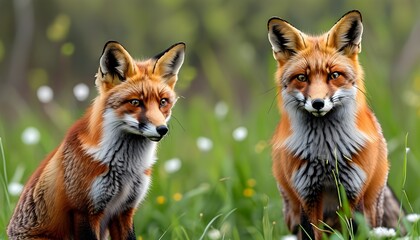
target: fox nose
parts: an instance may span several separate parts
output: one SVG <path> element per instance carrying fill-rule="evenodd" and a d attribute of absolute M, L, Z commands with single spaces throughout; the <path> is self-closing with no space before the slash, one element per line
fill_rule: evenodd
<path fill-rule="evenodd" d="M 314 99 L 312 102 L 312 107 L 317 110 L 318 110 L 318 111 L 324 107 L 324 100 L 322 99 L 316 98 L 318 99 Z"/>
<path fill-rule="evenodd" d="M 157 126 L 156 129 L 156 130 L 161 137 L 163 137 L 168 131 L 168 127 L 164 125 L 159 125 L 161 126 Z"/>

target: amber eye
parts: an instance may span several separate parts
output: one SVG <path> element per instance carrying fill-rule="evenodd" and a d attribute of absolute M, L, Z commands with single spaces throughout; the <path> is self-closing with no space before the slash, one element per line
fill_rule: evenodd
<path fill-rule="evenodd" d="M 140 104 L 140 100 L 136 99 L 133 99 L 129 101 L 131 105 L 136 106 L 134 107 L 138 107 Z"/>
<path fill-rule="evenodd" d="M 306 82 L 307 80 L 307 76 L 304 74 L 298 74 L 296 77 L 297 80 L 301 82 Z"/>
<path fill-rule="evenodd" d="M 329 74 L 329 79 L 333 80 L 338 78 L 341 74 L 338 72 L 333 72 Z"/>
<path fill-rule="evenodd" d="M 160 107 L 164 107 L 168 105 L 169 103 L 168 99 L 166 98 L 162 98 L 160 101 Z"/>

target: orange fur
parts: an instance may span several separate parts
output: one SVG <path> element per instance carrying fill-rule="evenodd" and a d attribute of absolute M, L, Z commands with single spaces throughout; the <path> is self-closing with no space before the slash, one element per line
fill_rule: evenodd
<path fill-rule="evenodd" d="M 383 205 L 383 193 L 386 186 L 388 171 L 387 148 L 380 126 L 366 102 L 364 93 L 365 89 L 363 80 L 364 74 L 358 60 L 358 55 L 361 50 L 362 21 L 359 11 L 351 11 L 345 15 L 325 34 L 318 36 L 310 36 L 301 32 L 285 21 L 274 17 L 268 21 L 269 38 L 278 67 L 275 77 L 279 92 L 278 102 L 281 118 L 272 139 L 273 172 L 284 200 L 284 216 L 290 231 L 297 232 L 299 228 L 304 228 L 312 238 L 320 239 L 323 233 L 310 225 L 322 226 L 321 221 L 331 223 L 333 227 L 339 227 L 337 215 L 330 217 L 337 209 L 329 209 L 331 205 L 338 204 L 337 193 L 330 193 L 333 175 L 338 173 L 340 182 L 349 182 L 347 192 L 351 209 L 363 212 L 370 225 L 374 227 L 382 225 Z M 347 151 L 348 146 L 337 137 L 338 141 L 334 142 L 334 136 L 349 136 L 356 140 L 348 141 L 357 145 L 350 156 L 341 155 L 336 159 L 323 159 L 323 155 L 316 155 L 316 153 L 327 153 L 327 156 L 336 156 L 334 151 L 338 149 L 338 154 Z M 291 139 L 302 136 L 300 140 L 302 145 L 308 144 L 307 150 L 290 144 Z M 341 120 L 354 128 L 338 130 L 333 126 L 323 126 L 330 124 L 341 124 Z M 347 107 L 342 118 L 332 116 Z M 337 96 L 340 91 L 347 95 L 338 100 Z M 306 239 L 307 235 L 301 231 L 299 238 Z M 337 165 L 330 171 L 325 169 L 332 165 Z M 313 143 L 322 139 L 328 143 Z M 353 181 L 352 178 L 360 178 L 362 181 Z M 326 135 L 321 138 L 319 134 Z M 324 169 L 322 174 L 319 169 Z M 307 125 L 303 124 L 307 120 Z"/>
<path fill-rule="evenodd" d="M 118 42 L 108 42 L 104 48 L 95 82 L 98 89 L 99 95 L 85 113 L 69 130 L 58 148 L 48 155 L 31 177 L 25 187 L 8 226 L 9 239 L 108 239 L 108 234 L 113 239 L 136 239 L 133 227 L 133 216 L 138 205 L 144 198 L 149 186 L 156 144 L 168 131 L 167 125 L 176 97 L 174 90 L 178 72 L 183 62 L 185 45 L 181 43 L 172 46 L 164 52 L 155 57 L 145 61 L 135 61 Z"/>

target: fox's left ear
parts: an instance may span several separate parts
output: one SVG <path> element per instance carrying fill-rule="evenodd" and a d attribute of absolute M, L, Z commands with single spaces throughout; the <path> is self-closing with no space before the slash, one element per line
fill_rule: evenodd
<path fill-rule="evenodd" d="M 163 80 L 169 87 L 174 88 L 177 78 L 178 73 L 182 65 L 184 60 L 186 44 L 181 42 L 173 45 L 166 50 L 154 57 L 156 60 L 153 70 L 153 73 L 161 77 Z"/>
<path fill-rule="evenodd" d="M 121 44 L 115 41 L 110 41 L 105 44 L 102 55 L 101 54 L 99 68 L 96 80 L 96 85 L 100 87 L 103 83 L 107 90 L 108 89 L 124 81 L 131 76 L 135 75 L 136 70 L 134 62 L 132 58 L 128 52 L 124 48 Z"/>
<path fill-rule="evenodd" d="M 328 33 L 328 37 L 327 42 L 328 46 L 333 47 L 342 52 L 346 55 L 351 56 L 361 52 L 361 44 L 363 29 L 361 12 L 354 10 L 345 14 L 331 29 Z"/>
<path fill-rule="evenodd" d="M 273 55 L 276 60 L 282 65 L 286 61 L 290 59 L 290 57 L 294 55 L 298 52 L 305 48 L 305 34 L 300 31 L 284 20 L 276 17 L 272 17 L 267 23 L 268 31 L 268 38 L 273 50 Z"/>

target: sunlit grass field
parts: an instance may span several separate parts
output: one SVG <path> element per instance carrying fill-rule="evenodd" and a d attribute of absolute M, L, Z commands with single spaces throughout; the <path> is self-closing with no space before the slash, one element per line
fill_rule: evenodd
<path fill-rule="evenodd" d="M 174 109 L 170 125 L 170 134 L 160 142 L 157 154 L 158 160 L 153 170 L 153 183 L 147 198 L 138 209 L 135 220 L 135 228 L 138 239 L 281 239 L 289 234 L 283 221 L 281 199 L 271 172 L 270 139 L 279 118 L 276 102 L 276 90 L 256 92 L 246 110 L 239 111 L 235 105 L 224 101 L 212 102 L 198 96 L 189 97 L 181 95 Z M 12 122 L 0 119 L 1 154 L 0 217 L 0 238 L 5 238 L 5 229 L 18 198 L 13 185 L 24 184 L 30 175 L 47 153 L 53 150 L 60 142 L 69 126 L 82 115 L 90 101 L 79 102 L 74 97 L 63 104 L 58 100 L 42 104 L 40 109 L 28 109 L 26 117 Z M 406 131 L 406 127 L 396 123 L 395 117 L 389 117 L 391 102 L 381 92 L 381 88 L 368 84 L 368 97 L 381 122 L 388 140 L 391 169 L 389 182 L 402 202 L 407 213 L 418 213 L 420 209 L 418 186 L 419 161 L 415 158 L 417 150 L 415 146 L 420 145 L 419 137 Z M 412 236 L 418 236 L 418 225 L 407 225 Z M 369 228 L 360 232 L 361 239 L 369 237 Z M 97 95 L 94 87 L 90 85 L 90 99 Z M 407 118 L 418 119 L 416 114 L 408 111 Z M 48 114 L 38 114 L 45 110 Z"/>

